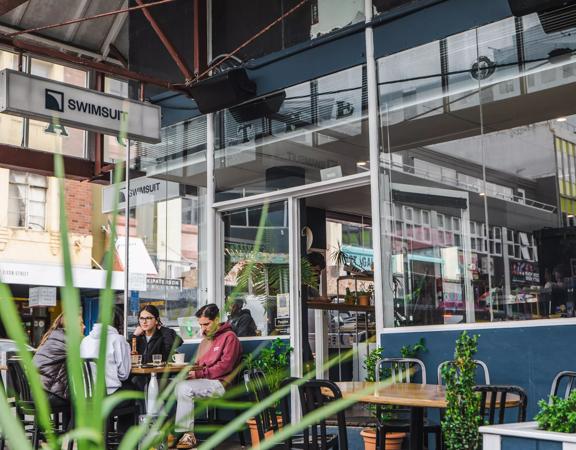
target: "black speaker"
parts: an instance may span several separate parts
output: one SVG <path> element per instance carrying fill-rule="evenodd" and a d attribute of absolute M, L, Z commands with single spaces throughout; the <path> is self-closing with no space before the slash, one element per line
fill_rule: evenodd
<path fill-rule="evenodd" d="M 509 5 L 514 16 L 522 16 L 533 13 L 538 13 L 552 10 L 573 4 L 573 0 L 509 0 Z"/>
<path fill-rule="evenodd" d="M 231 114 L 237 122 L 246 122 L 265 117 L 269 117 L 278 112 L 286 97 L 285 90 L 277 93 L 251 101 L 239 106 L 230 109 Z"/>
<path fill-rule="evenodd" d="M 254 97 L 256 93 L 256 84 L 249 78 L 245 69 L 240 67 L 236 67 L 215 75 L 205 80 L 199 82 L 188 87 L 188 91 L 191 97 L 196 101 L 199 111 L 204 114 L 215 112 L 238 104 L 246 101 Z"/>

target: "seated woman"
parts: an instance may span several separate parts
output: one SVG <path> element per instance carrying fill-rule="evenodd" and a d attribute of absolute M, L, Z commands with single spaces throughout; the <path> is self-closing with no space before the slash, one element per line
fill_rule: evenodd
<path fill-rule="evenodd" d="M 133 337 L 136 337 L 136 349 L 138 354 L 142 355 L 142 363 L 152 363 L 152 355 L 157 354 L 162 354 L 162 358 L 164 362 L 168 361 L 171 353 L 182 344 L 182 339 L 178 336 L 174 330 L 163 326 L 158 309 L 152 305 L 147 305 L 142 308 L 139 313 L 139 325 L 133 333 Z"/>
<path fill-rule="evenodd" d="M 66 338 L 64 328 L 64 317 L 61 313 L 55 320 L 52 325 L 42 338 L 33 360 L 38 369 L 43 387 L 48 394 L 48 398 L 51 405 L 60 406 L 68 404 L 70 396 L 66 365 Z M 84 330 L 84 325 L 81 321 L 82 331 Z"/>
<path fill-rule="evenodd" d="M 195 364 L 201 368 L 189 372 L 188 379 L 179 383 L 176 387 L 177 404 L 175 430 L 176 434 L 184 433 L 177 444 L 177 448 L 188 449 L 196 447 L 197 442 L 193 432 L 194 422 L 194 399 L 223 395 L 225 391 L 225 387 L 233 378 L 242 353 L 241 346 L 238 338 L 231 328 L 230 323 L 219 323 L 219 308 L 214 304 L 208 304 L 199 309 L 196 313 L 203 337 L 198 349 Z"/>

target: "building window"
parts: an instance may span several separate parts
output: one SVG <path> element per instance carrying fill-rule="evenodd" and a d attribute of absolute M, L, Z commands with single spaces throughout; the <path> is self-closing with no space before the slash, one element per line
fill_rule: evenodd
<path fill-rule="evenodd" d="M 8 226 L 37 230 L 45 230 L 46 212 L 47 177 L 23 172 L 14 171 L 10 171 L 8 213 Z"/>

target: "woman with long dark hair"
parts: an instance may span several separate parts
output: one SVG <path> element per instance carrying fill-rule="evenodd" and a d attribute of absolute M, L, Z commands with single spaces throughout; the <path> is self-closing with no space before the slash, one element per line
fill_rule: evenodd
<path fill-rule="evenodd" d="M 182 344 L 182 339 L 178 336 L 174 330 L 163 326 L 158 309 L 152 305 L 147 305 L 140 309 L 138 317 L 139 325 L 135 330 L 132 336 L 136 338 L 136 349 L 138 354 L 142 355 L 142 363 L 148 363 L 152 362 L 152 355 L 161 354 L 163 362 L 168 362 L 170 354 Z"/>
<path fill-rule="evenodd" d="M 68 403 L 69 395 L 69 386 L 66 365 L 66 338 L 64 328 L 64 317 L 61 313 L 54 321 L 49 330 L 45 333 L 33 358 L 33 360 L 38 369 L 44 389 L 48 393 L 49 401 L 54 405 L 62 405 Z M 82 331 L 85 327 L 82 321 Z"/>

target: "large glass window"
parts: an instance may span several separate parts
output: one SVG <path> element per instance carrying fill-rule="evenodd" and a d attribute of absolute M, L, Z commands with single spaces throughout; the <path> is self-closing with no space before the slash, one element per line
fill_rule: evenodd
<path fill-rule="evenodd" d="M 131 167 L 144 176 L 131 179 L 128 185 L 130 202 L 129 229 L 129 289 L 131 293 L 128 315 L 129 329 L 136 327 L 138 309 L 147 304 L 153 304 L 160 309 L 163 321 L 166 325 L 177 329 L 183 338 L 197 338 L 199 330 L 194 314 L 199 307 L 216 299 L 207 299 L 205 272 L 206 250 L 206 141 L 206 118 L 202 117 L 162 129 L 162 142 L 155 144 L 131 143 Z M 116 248 L 121 259 L 126 243 L 126 222 L 124 210 L 121 210 L 119 236 Z"/>
<path fill-rule="evenodd" d="M 378 60 L 380 111 L 383 147 L 381 158 L 381 181 L 384 270 L 385 326 L 400 326 L 547 318 L 573 316 L 575 300 L 571 293 L 575 274 L 572 262 L 576 257 L 571 242 L 563 230 L 575 213 L 576 188 L 575 163 L 576 122 L 572 96 L 576 74 L 571 68 L 575 62 L 567 48 L 574 48 L 574 30 L 544 31 L 536 14 L 519 19 L 510 18 Z"/>
<path fill-rule="evenodd" d="M 368 138 L 366 113 L 367 107 L 364 67 L 359 66 L 295 86 L 245 105 L 227 110 L 217 115 L 217 140 L 215 156 L 216 201 L 248 196 L 364 172 L 368 170 Z"/>
<path fill-rule="evenodd" d="M 280 202 L 256 207 L 238 209 L 223 215 L 225 247 L 225 279 L 226 309 L 233 327 L 240 336 L 264 336 L 289 334 L 290 315 L 289 304 L 289 245 L 287 202 Z"/>

